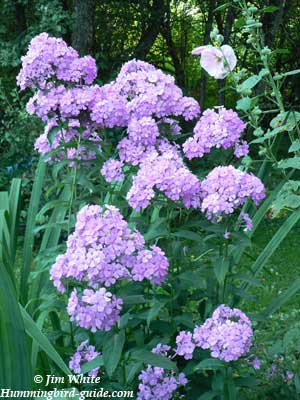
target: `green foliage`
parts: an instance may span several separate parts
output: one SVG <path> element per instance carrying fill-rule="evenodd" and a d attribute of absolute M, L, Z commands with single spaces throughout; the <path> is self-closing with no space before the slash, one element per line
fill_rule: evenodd
<path fill-rule="evenodd" d="M 30 389 L 32 384 L 32 372 L 29 355 L 29 344 L 26 337 L 23 320 L 19 308 L 15 283 L 14 272 L 14 262 L 16 251 L 16 241 L 19 213 L 20 189 L 20 180 L 14 180 L 11 185 L 10 192 L 1 192 L 0 200 L 0 271 L 1 275 L 0 286 L 0 340 L 1 344 L 0 349 L 0 386 L 4 388 L 7 387 L 17 390 Z M 22 353 L 22 357 L 18 356 Z"/>

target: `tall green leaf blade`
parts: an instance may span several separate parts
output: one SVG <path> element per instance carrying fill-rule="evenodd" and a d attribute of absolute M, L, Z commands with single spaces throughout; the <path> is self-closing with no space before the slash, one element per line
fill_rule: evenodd
<path fill-rule="evenodd" d="M 85 374 L 96 368 L 100 367 L 104 365 L 103 357 L 101 356 L 99 356 L 94 359 L 83 364 L 80 369 L 80 373 Z"/>
<path fill-rule="evenodd" d="M 297 279 L 297 280 L 293 282 L 287 290 L 276 298 L 266 309 L 263 313 L 263 318 L 265 319 L 271 315 L 275 312 L 285 303 L 294 295 L 300 290 L 300 279 Z"/>
<path fill-rule="evenodd" d="M 35 370 L 36 369 L 38 356 L 39 350 L 40 349 L 39 345 L 37 341 L 33 341 L 32 345 L 31 356 L 31 361 L 33 370 Z M 49 314 L 48 310 L 44 310 L 39 316 L 35 322 L 37 327 L 41 330 L 42 330 L 44 323 Z"/>
<path fill-rule="evenodd" d="M 61 221 L 62 223 L 65 219 L 67 209 L 65 205 L 61 205 L 61 206 L 54 208 L 51 215 L 49 219 L 48 226 L 45 230 L 40 247 L 40 252 L 55 247 L 58 243 L 61 235 L 62 227 Z M 37 299 L 37 301 L 31 303 L 29 307 L 30 312 L 37 308 L 39 301 L 40 293 L 42 289 L 45 285 L 45 282 L 49 280 L 49 272 L 45 271 L 38 276 L 34 281 L 32 285 L 30 293 L 32 298 Z M 59 198 L 60 201 L 65 202 L 69 201 L 71 195 L 70 186 L 66 185 L 62 191 Z"/>
<path fill-rule="evenodd" d="M 103 348 L 103 357 L 105 368 L 110 378 L 117 367 L 120 360 L 123 348 L 125 341 L 125 331 L 123 330 L 118 333 L 114 334 L 106 341 L 105 342 Z"/>
<path fill-rule="evenodd" d="M 141 362 L 152 365 L 153 366 L 158 366 L 165 369 L 169 370 L 173 370 L 176 371 L 177 369 L 176 363 L 165 357 L 158 354 L 155 354 L 148 350 L 144 349 L 139 349 L 132 352 L 132 358 Z"/>
<path fill-rule="evenodd" d="M 40 159 L 37 168 L 34 182 L 28 211 L 28 215 L 26 223 L 26 227 L 24 240 L 23 261 L 22 263 L 21 278 L 20 295 L 22 304 L 26 305 L 28 298 L 28 277 L 30 272 L 33 256 L 34 235 L 34 231 L 36 215 L 38 211 L 43 185 L 46 167 L 45 163 Z"/>
<path fill-rule="evenodd" d="M 59 238 L 61 234 L 61 226 L 58 225 L 54 228 L 51 226 L 45 230 L 42 241 L 40 249 L 41 251 L 47 248 L 53 247 L 57 245 Z M 59 223 L 64 221 L 67 209 L 64 205 L 54 209 L 49 220 L 49 224 Z M 70 185 L 66 185 L 62 191 L 59 200 L 63 202 L 69 202 L 71 195 Z"/>
<path fill-rule="evenodd" d="M 67 375 L 73 375 L 69 369 L 63 360 L 49 340 L 43 333 L 32 319 L 30 316 L 22 306 L 20 306 L 21 313 L 24 321 L 25 329 L 27 333 L 39 346 L 54 363 Z"/>
<path fill-rule="evenodd" d="M 253 229 L 249 232 L 248 233 L 249 238 L 251 238 L 254 234 L 259 225 L 263 219 L 266 213 L 271 206 L 284 184 L 284 182 L 281 182 L 265 200 L 259 208 L 254 215 L 252 219 L 253 225 Z M 247 247 L 246 244 L 241 244 L 241 246 L 235 250 L 235 256 L 236 262 L 239 262 L 244 252 Z M 243 211 L 246 212 L 248 211 L 248 203 L 245 203 L 247 204 L 243 207 Z"/>
<path fill-rule="evenodd" d="M 9 228 L 9 215 L 8 210 L 1 209 L 0 212 L 0 261 L 2 262 L 6 269 L 14 285 L 15 283 L 15 278 L 13 272 L 12 264 L 11 245 L 11 238 Z"/>
<path fill-rule="evenodd" d="M 32 383 L 32 375 L 29 348 L 22 317 L 20 313 L 16 292 L 10 277 L 1 261 L 0 263 L 0 348 L 0 388 L 8 388 L 18 390 L 30 390 Z"/>
<path fill-rule="evenodd" d="M 11 246 L 10 250 L 12 259 L 12 264 L 14 264 L 16 254 L 17 250 L 17 235 L 19 223 L 20 202 L 21 194 L 21 179 L 15 178 L 12 181 L 9 194 L 9 204 L 10 226 L 10 230 Z"/>
<path fill-rule="evenodd" d="M 300 219 L 300 209 L 290 215 L 287 219 L 281 226 L 261 253 L 251 267 L 251 270 L 254 276 L 258 275 L 261 271 L 269 259 L 274 253 L 278 247 L 288 234 L 295 225 Z M 249 286 L 249 282 L 243 286 L 246 288 Z"/>
<path fill-rule="evenodd" d="M 0 192 L 0 209 L 3 210 L 8 210 L 9 208 L 9 197 L 8 192 L 4 191 L 6 192 Z"/>

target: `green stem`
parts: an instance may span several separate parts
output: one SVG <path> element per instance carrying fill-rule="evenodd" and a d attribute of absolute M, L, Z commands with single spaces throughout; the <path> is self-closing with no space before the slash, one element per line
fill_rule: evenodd
<path fill-rule="evenodd" d="M 76 159 L 74 162 L 75 166 L 72 168 L 73 172 L 73 176 L 71 186 L 71 195 L 68 207 L 69 208 L 68 213 L 68 236 L 70 235 L 71 227 L 71 218 L 73 206 L 73 204 L 76 198 L 76 192 L 77 186 L 76 188 L 77 174 L 77 168 Z M 76 152 L 77 157 L 79 155 L 81 140 L 81 133 L 78 138 Z"/>

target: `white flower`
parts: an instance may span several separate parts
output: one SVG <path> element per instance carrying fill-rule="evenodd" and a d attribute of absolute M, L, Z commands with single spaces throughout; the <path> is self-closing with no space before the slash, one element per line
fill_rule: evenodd
<path fill-rule="evenodd" d="M 206 46 L 202 46 L 195 48 L 192 52 L 193 55 L 201 56 L 200 63 L 201 67 L 207 71 L 209 75 L 210 75 L 216 79 L 223 79 L 233 70 L 236 65 L 237 61 L 234 51 L 229 45 L 224 45 L 219 48 L 208 45 Z"/>

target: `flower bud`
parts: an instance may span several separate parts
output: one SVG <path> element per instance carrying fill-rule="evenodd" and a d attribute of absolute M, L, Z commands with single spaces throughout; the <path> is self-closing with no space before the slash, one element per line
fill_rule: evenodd
<path fill-rule="evenodd" d="M 261 156 L 265 155 L 267 151 L 266 148 L 262 147 L 260 147 L 258 154 Z"/>
<path fill-rule="evenodd" d="M 216 36 L 216 41 L 221 45 L 223 43 L 224 39 L 223 35 L 219 34 Z"/>
<path fill-rule="evenodd" d="M 270 51 L 269 47 L 265 46 L 261 51 L 262 56 L 263 55 L 267 55 L 271 54 L 271 49 Z"/>
<path fill-rule="evenodd" d="M 258 8 L 254 6 L 252 6 L 248 8 L 248 11 L 252 13 L 256 13 L 258 10 Z"/>
<path fill-rule="evenodd" d="M 264 135 L 264 130 L 263 132 L 262 128 L 258 127 L 260 128 L 258 128 L 253 131 L 253 133 L 256 137 L 260 137 Z"/>

